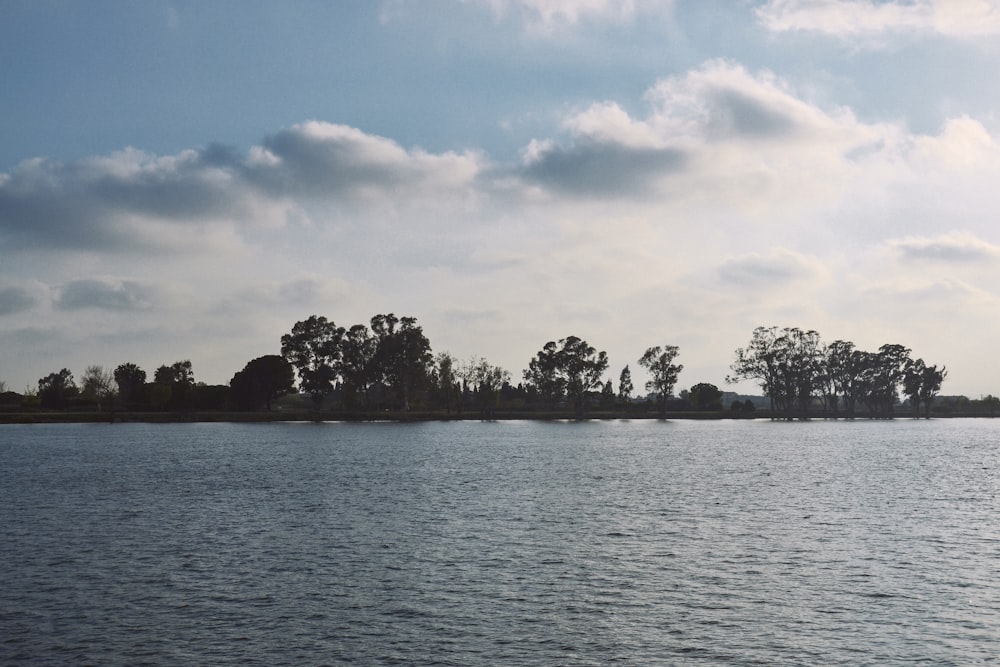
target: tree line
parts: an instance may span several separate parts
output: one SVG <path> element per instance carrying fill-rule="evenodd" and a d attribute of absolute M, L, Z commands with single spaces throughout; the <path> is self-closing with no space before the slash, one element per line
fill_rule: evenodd
<path fill-rule="evenodd" d="M 825 345 L 816 331 L 793 328 L 757 327 L 747 347 L 737 349 L 728 382 L 756 380 L 766 396 L 770 398 L 772 411 L 786 419 L 805 418 L 818 402 L 826 415 L 853 419 L 862 405 L 871 417 L 891 418 L 901 390 L 916 417 L 922 404 L 925 418 L 930 416 L 931 406 L 947 375 L 946 368 L 926 364 L 923 359 L 911 359 L 910 349 L 898 344 L 884 344 L 874 352 L 857 349 L 854 343 L 840 339 Z"/>
<path fill-rule="evenodd" d="M 347 414 L 418 410 L 454 413 L 472 409 L 489 418 L 499 408 L 573 414 L 581 418 L 589 409 L 623 410 L 640 402 L 662 414 L 679 409 L 720 410 L 723 392 L 712 383 L 699 382 L 675 398 L 674 393 L 682 369 L 677 345 L 650 346 L 636 362 L 648 373 L 647 395 L 636 397 L 629 365 L 620 369 L 617 386 L 608 378 L 609 356 L 575 335 L 546 342 L 529 361 L 516 384 L 509 372 L 479 356 L 463 361 L 446 352 L 435 353 L 416 318 L 389 313 L 375 315 L 366 323 L 344 327 L 318 314 L 297 322 L 280 339 L 280 353 L 253 358 L 225 385 L 211 386 L 196 382 L 190 360 L 159 366 L 149 382 L 146 373 L 134 363 L 123 363 L 110 372 L 97 365 L 86 368 L 79 388 L 66 368 L 39 379 L 36 400 L 41 407 L 59 409 L 85 404 L 129 410 L 272 410 L 275 401 L 290 393 L 307 397 L 313 411 L 334 409 Z M 728 381 L 756 380 L 771 403 L 772 414 L 788 419 L 803 418 L 818 410 L 829 416 L 853 418 L 862 405 L 871 416 L 891 417 L 900 388 L 914 409 L 922 404 L 926 417 L 948 371 L 910 358 L 910 350 L 900 345 L 884 345 L 876 352 L 863 352 L 845 340 L 824 345 L 816 332 L 794 328 L 760 327 L 754 331 L 749 345 L 736 350 Z M 733 403 L 733 410 L 754 409 L 750 401 Z"/>

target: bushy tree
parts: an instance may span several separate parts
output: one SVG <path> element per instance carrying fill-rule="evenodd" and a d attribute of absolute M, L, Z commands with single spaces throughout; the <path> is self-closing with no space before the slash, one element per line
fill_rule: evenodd
<path fill-rule="evenodd" d="M 281 337 L 281 355 L 296 369 L 300 383 L 300 389 L 311 397 L 317 409 L 321 406 L 324 399 L 333 391 L 341 358 L 341 344 L 345 333 L 344 329 L 324 317 L 314 315 L 305 320 L 295 323 L 290 333 Z"/>
<path fill-rule="evenodd" d="M 414 317 L 397 318 L 393 313 L 375 315 L 371 321 L 371 329 L 375 337 L 376 345 L 374 358 L 375 376 L 386 385 L 390 392 L 395 395 L 399 406 L 405 411 L 410 410 L 413 399 L 428 386 L 433 358 L 430 343 Z"/>
<path fill-rule="evenodd" d="M 691 387 L 689 394 L 692 407 L 697 410 L 718 410 L 722 409 L 722 397 L 723 393 L 718 387 L 713 384 L 707 383 L 698 383 Z"/>
<path fill-rule="evenodd" d="M 79 393 L 71 372 L 64 367 L 58 372 L 52 373 L 38 380 L 38 391 L 37 395 L 41 406 L 47 408 L 59 409 L 65 407 L 68 401 Z"/>
<path fill-rule="evenodd" d="M 117 366 L 113 374 L 114 379 L 118 387 L 118 392 L 121 402 L 126 406 L 142 403 L 145 399 L 144 392 L 146 381 L 146 372 L 133 363 L 124 363 Z"/>
<path fill-rule="evenodd" d="M 672 394 L 680 373 L 684 367 L 673 363 L 679 352 L 678 346 L 670 345 L 649 347 L 639 360 L 639 364 L 647 369 L 651 377 L 646 384 L 646 390 L 656 394 L 658 404 L 662 413 L 666 413 L 667 401 Z"/>
<path fill-rule="evenodd" d="M 96 403 L 98 410 L 102 410 L 102 405 L 107 401 L 113 398 L 115 394 L 114 387 L 115 380 L 112 372 L 106 371 L 99 365 L 91 365 L 86 368 L 81 380 L 83 397 Z"/>
<path fill-rule="evenodd" d="M 270 412 L 274 400 L 294 390 L 294 372 L 292 366 L 282 355 L 266 355 L 254 359 L 247 363 L 243 370 L 236 373 L 230 383 L 231 396 L 240 409 L 255 409 L 262 405 Z"/>
<path fill-rule="evenodd" d="M 529 367 L 524 373 L 525 380 L 533 385 L 541 398 L 552 406 L 564 394 L 574 407 L 576 415 L 581 418 L 584 413 L 587 393 L 603 386 L 602 377 L 608 366 L 607 352 L 597 350 L 585 341 L 575 336 L 568 336 L 557 343 L 550 341 L 536 355 L 529 363 Z"/>

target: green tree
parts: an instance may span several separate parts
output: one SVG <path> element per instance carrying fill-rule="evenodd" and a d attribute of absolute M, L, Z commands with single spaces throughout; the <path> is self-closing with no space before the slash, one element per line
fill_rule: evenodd
<path fill-rule="evenodd" d="M 126 406 L 133 406 L 143 402 L 145 397 L 146 372 L 133 363 L 124 363 L 117 366 L 113 374 L 114 379 L 118 387 L 118 392 L 121 402 Z"/>
<path fill-rule="evenodd" d="M 254 359 L 247 363 L 243 370 L 236 373 L 230 383 L 232 398 L 241 409 L 255 409 L 262 404 L 268 412 L 272 410 L 272 401 L 294 390 L 294 372 L 292 366 L 282 355 L 266 355 Z"/>
<path fill-rule="evenodd" d="M 461 374 L 456 358 L 447 352 L 441 352 L 435 356 L 432 374 L 432 390 L 434 403 L 440 407 L 444 407 L 448 413 L 457 408 L 461 395 Z"/>
<path fill-rule="evenodd" d="M 646 390 L 656 394 L 661 413 L 666 413 L 667 401 L 671 395 L 683 366 L 672 363 L 678 355 L 679 347 L 674 345 L 649 347 L 637 363 L 647 369 L 651 378 L 646 384 Z"/>
<path fill-rule="evenodd" d="M 323 401 L 334 389 L 334 383 L 338 376 L 338 368 L 341 361 L 341 345 L 345 332 L 333 322 L 324 317 L 314 315 L 305 320 L 295 323 L 290 333 L 281 337 L 281 354 L 296 370 L 299 378 L 301 390 L 311 397 L 317 410 L 321 406 Z"/>

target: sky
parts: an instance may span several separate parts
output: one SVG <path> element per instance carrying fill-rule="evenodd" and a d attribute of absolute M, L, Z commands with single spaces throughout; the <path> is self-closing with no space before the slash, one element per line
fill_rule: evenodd
<path fill-rule="evenodd" d="M 544 0 L 134 1 L 4 0 L 0 16 L 0 381 L 18 392 L 65 366 L 79 378 L 87 366 L 136 363 L 146 370 L 190 358 L 196 381 L 223 385 L 252 358 L 280 352 L 280 336 L 314 313 L 348 328 L 383 312 L 416 317 L 435 351 L 485 359 L 510 371 L 515 382 L 544 343 L 575 335 L 609 354 L 611 380 L 628 364 L 639 387 L 645 379 L 636 361 L 650 345 L 679 345 L 680 390 L 701 382 L 755 394 L 753 384 L 725 385 L 730 363 L 758 326 L 800 327 L 871 350 L 893 342 L 949 372 L 943 394 L 1000 394 L 1000 356 L 994 354 L 1000 323 L 1000 133 L 1000 0 Z"/>

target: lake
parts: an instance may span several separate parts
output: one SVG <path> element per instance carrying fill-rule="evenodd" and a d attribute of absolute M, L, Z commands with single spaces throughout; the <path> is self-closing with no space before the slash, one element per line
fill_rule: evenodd
<path fill-rule="evenodd" d="M 993 664 L 1000 659 L 1000 420 L 899 420 L 887 422 L 666 421 L 32 425 L 0 426 L 0 664 L 143 665 L 830 665 Z"/>

